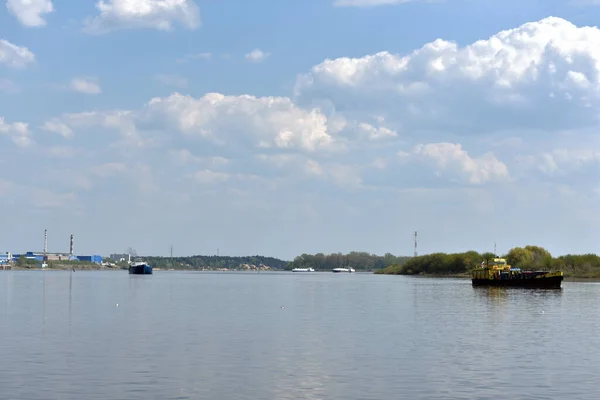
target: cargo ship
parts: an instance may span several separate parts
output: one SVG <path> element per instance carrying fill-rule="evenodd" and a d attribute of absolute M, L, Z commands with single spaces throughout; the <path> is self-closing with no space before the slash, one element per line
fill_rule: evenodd
<path fill-rule="evenodd" d="M 490 286 L 513 287 L 536 288 L 559 289 L 564 278 L 563 271 L 558 271 L 554 272 L 550 271 L 523 271 L 519 268 L 512 268 L 504 258 L 494 258 L 492 261 L 484 262 L 472 271 L 472 286 Z"/>
<path fill-rule="evenodd" d="M 139 259 L 136 259 L 132 262 L 130 262 L 129 269 L 129 274 L 142 274 L 144 275 L 153 273 L 152 266 L 150 265 L 138 258 Z"/>

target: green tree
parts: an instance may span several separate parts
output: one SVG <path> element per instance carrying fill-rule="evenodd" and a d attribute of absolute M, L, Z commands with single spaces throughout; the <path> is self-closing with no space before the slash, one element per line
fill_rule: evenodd
<path fill-rule="evenodd" d="M 493 259 L 497 257 L 494 253 L 490 252 L 486 252 L 482 254 L 481 253 L 482 260 L 488 262 L 493 261 Z"/>
<path fill-rule="evenodd" d="M 508 264 L 514 267 L 523 268 L 521 269 L 526 269 L 530 268 L 533 262 L 533 254 L 529 249 L 518 247 L 514 247 L 516 248 L 511 249 L 504 258 L 506 258 Z"/>

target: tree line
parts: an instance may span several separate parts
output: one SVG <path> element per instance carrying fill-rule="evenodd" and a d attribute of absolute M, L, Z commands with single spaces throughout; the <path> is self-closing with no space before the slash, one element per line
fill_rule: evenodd
<path fill-rule="evenodd" d="M 391 265 L 403 264 L 410 257 L 401 256 L 397 256 L 387 253 L 382 256 L 363 252 L 351 252 L 346 254 L 340 253 L 336 253 L 326 254 L 322 253 L 312 254 L 303 254 L 297 257 L 285 266 L 285 270 L 290 270 L 294 268 L 305 268 L 309 267 L 313 268 L 317 271 L 322 270 L 331 270 L 338 267 L 344 267 L 349 266 L 357 270 L 361 270 L 370 271 L 383 269 Z"/>
<path fill-rule="evenodd" d="M 232 270 L 239 269 L 241 265 L 248 264 L 258 266 L 262 264 L 273 269 L 283 269 L 288 262 L 277 258 L 262 256 L 243 256 L 239 257 L 233 256 L 215 256 L 196 255 L 185 257 L 159 257 L 151 256 L 143 257 L 143 259 L 155 268 L 164 269 L 179 269 L 183 270 L 204 269 L 230 269 Z"/>
<path fill-rule="evenodd" d="M 547 250 L 539 246 L 530 245 L 523 247 L 515 247 L 501 257 L 506 259 L 507 263 L 513 267 L 520 268 L 524 270 L 549 270 L 562 271 L 568 277 L 580 277 L 585 278 L 600 277 L 600 258 L 597 254 L 567 255 L 553 257 Z M 479 253 L 474 251 L 459 253 L 434 253 L 411 258 L 402 263 L 395 264 L 375 273 L 406 275 L 426 274 L 437 275 L 456 275 L 467 274 L 484 261 L 488 261 L 496 257 L 493 253 Z"/>

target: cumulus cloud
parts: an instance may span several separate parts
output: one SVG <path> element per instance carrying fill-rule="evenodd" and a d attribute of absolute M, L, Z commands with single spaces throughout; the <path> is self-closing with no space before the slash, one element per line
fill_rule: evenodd
<path fill-rule="evenodd" d="M 200 25 L 200 10 L 196 3 L 192 0 L 101 0 L 95 3 L 100 15 L 86 20 L 84 31 L 94 34 L 101 34 L 120 29 L 155 29 L 165 31 L 172 31 L 176 22 L 189 29 L 197 29 Z"/>
<path fill-rule="evenodd" d="M 9 67 L 16 68 L 23 68 L 35 61 L 35 56 L 28 48 L 15 45 L 4 39 L 0 39 L 0 64 L 4 64 Z"/>
<path fill-rule="evenodd" d="M 81 93 L 86 94 L 94 95 L 102 93 L 102 90 L 96 78 L 84 77 L 78 77 L 72 79 L 69 85 L 70 89 L 73 91 Z"/>
<path fill-rule="evenodd" d="M 471 184 L 482 184 L 494 180 L 506 180 L 509 176 L 508 168 L 505 164 L 497 159 L 492 153 L 488 153 L 478 158 L 473 158 L 464 150 L 460 144 L 450 143 L 432 143 L 428 144 L 420 144 L 414 147 L 413 153 L 428 159 L 434 162 L 436 167 L 436 174 L 439 176 L 450 174 L 450 177 L 457 176 L 465 180 Z"/>
<path fill-rule="evenodd" d="M 263 61 L 270 56 L 270 53 L 263 51 L 259 49 L 255 49 L 249 53 L 246 54 L 245 57 L 248 61 L 257 63 Z"/>
<path fill-rule="evenodd" d="M 29 27 L 38 27 L 45 26 L 46 22 L 42 16 L 44 14 L 50 13 L 54 11 L 52 0 L 7 0 L 6 5 L 8 9 L 19 21 L 22 25 Z"/>
<path fill-rule="evenodd" d="M 396 137 L 397 133 L 390 129 L 383 126 L 376 127 L 370 124 L 366 123 L 360 123 L 358 128 L 370 138 L 374 140 L 389 137 Z"/>
<path fill-rule="evenodd" d="M 28 147 L 33 144 L 33 140 L 29 137 L 29 128 L 28 124 L 21 122 L 7 123 L 3 117 L 0 117 L 0 135 L 5 135 L 9 137 L 16 146 L 23 147 Z"/>
<path fill-rule="evenodd" d="M 438 39 L 407 55 L 399 55 L 382 52 L 358 58 L 341 58 L 325 61 L 299 77 L 296 86 L 296 95 L 303 104 L 318 99 L 332 103 L 338 111 L 364 116 L 374 112 L 381 114 L 388 121 L 402 122 L 406 129 L 428 129 L 451 130 L 465 134 L 482 133 L 503 129 L 532 128 L 552 130 L 587 126 L 597 123 L 596 109 L 600 104 L 600 73 L 600 30 L 594 27 L 578 27 L 561 18 L 550 17 L 540 21 L 527 23 L 514 29 L 499 32 L 487 39 L 462 47 L 452 42 Z"/>
<path fill-rule="evenodd" d="M 176 93 L 168 97 L 151 99 L 145 107 L 136 115 L 136 119 L 147 124 L 151 121 L 157 124 L 166 124 L 175 128 L 185 135 L 202 137 L 223 145 L 237 146 L 241 145 L 259 148 L 278 148 L 282 149 L 299 148 L 311 151 L 332 146 L 334 141 L 327 124 L 327 118 L 317 109 L 303 109 L 296 106 L 289 98 L 279 97 L 227 96 L 216 93 L 210 93 L 200 98 L 196 98 Z"/>
<path fill-rule="evenodd" d="M 79 132 L 87 131 L 94 128 L 103 130 L 116 132 L 119 136 L 119 140 L 111 144 L 119 149 L 125 146 L 135 148 L 147 147 L 152 145 L 153 141 L 152 137 L 145 137 L 139 132 L 135 122 L 135 113 L 127 110 L 118 110 L 116 111 L 96 111 L 76 113 L 68 113 L 45 122 L 43 126 L 46 130 L 61 134 L 66 137 L 74 136 Z"/>
<path fill-rule="evenodd" d="M 559 148 L 546 152 L 536 153 L 524 156 L 517 157 L 516 161 L 520 166 L 530 170 L 535 170 L 540 172 L 549 177 L 558 177 L 573 176 L 579 173 L 590 173 L 592 178 L 596 178 L 600 163 L 600 148 L 584 148 L 579 146 L 574 148 Z"/>
<path fill-rule="evenodd" d="M 479 138 L 517 128 L 551 132 L 560 128 L 577 129 L 595 121 L 599 89 L 600 53 L 592 43 L 600 43 L 598 28 L 578 27 L 562 19 L 551 17 L 502 32 L 464 47 L 439 39 L 407 55 L 395 55 L 384 52 L 357 58 L 327 60 L 298 77 L 294 98 L 238 96 L 209 93 L 199 98 L 175 93 L 169 96 L 153 98 L 139 109 L 70 114 L 48 121 L 44 128 L 67 137 L 93 127 L 118 131 L 121 141 L 138 146 L 162 146 L 175 140 L 206 144 L 204 150 L 224 159 L 234 158 L 249 150 L 264 152 L 256 159 L 278 168 L 291 168 L 312 176 L 353 185 L 364 184 L 363 174 L 388 174 L 413 168 L 409 175 L 426 177 L 432 174 L 452 181 L 475 186 L 491 182 L 512 182 L 515 177 L 510 171 L 511 162 L 524 161 L 505 151 L 493 152 L 505 139 L 478 143 Z M 240 167 L 236 162 L 228 163 L 229 170 L 204 162 L 206 155 L 197 155 L 182 147 L 167 152 L 180 165 L 201 165 L 200 181 L 222 182 Z M 166 77 L 158 78 L 168 83 L 176 83 Z M 564 113 L 548 112 L 560 108 Z"/>
<path fill-rule="evenodd" d="M 56 133 L 66 138 L 73 136 L 73 131 L 66 124 L 61 121 L 57 119 L 52 120 L 46 121 L 42 127 L 42 129 L 51 132 Z"/>

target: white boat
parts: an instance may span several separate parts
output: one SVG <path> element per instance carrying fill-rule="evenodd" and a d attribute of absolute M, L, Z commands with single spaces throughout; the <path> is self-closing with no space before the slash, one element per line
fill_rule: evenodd
<path fill-rule="evenodd" d="M 336 273 L 340 273 L 344 272 L 347 273 L 352 273 L 356 270 L 351 267 L 341 267 L 339 268 L 335 268 L 331 271 L 333 272 Z"/>
<path fill-rule="evenodd" d="M 314 272 L 314 269 L 310 267 L 308 268 L 294 268 L 293 267 L 292 272 Z"/>

